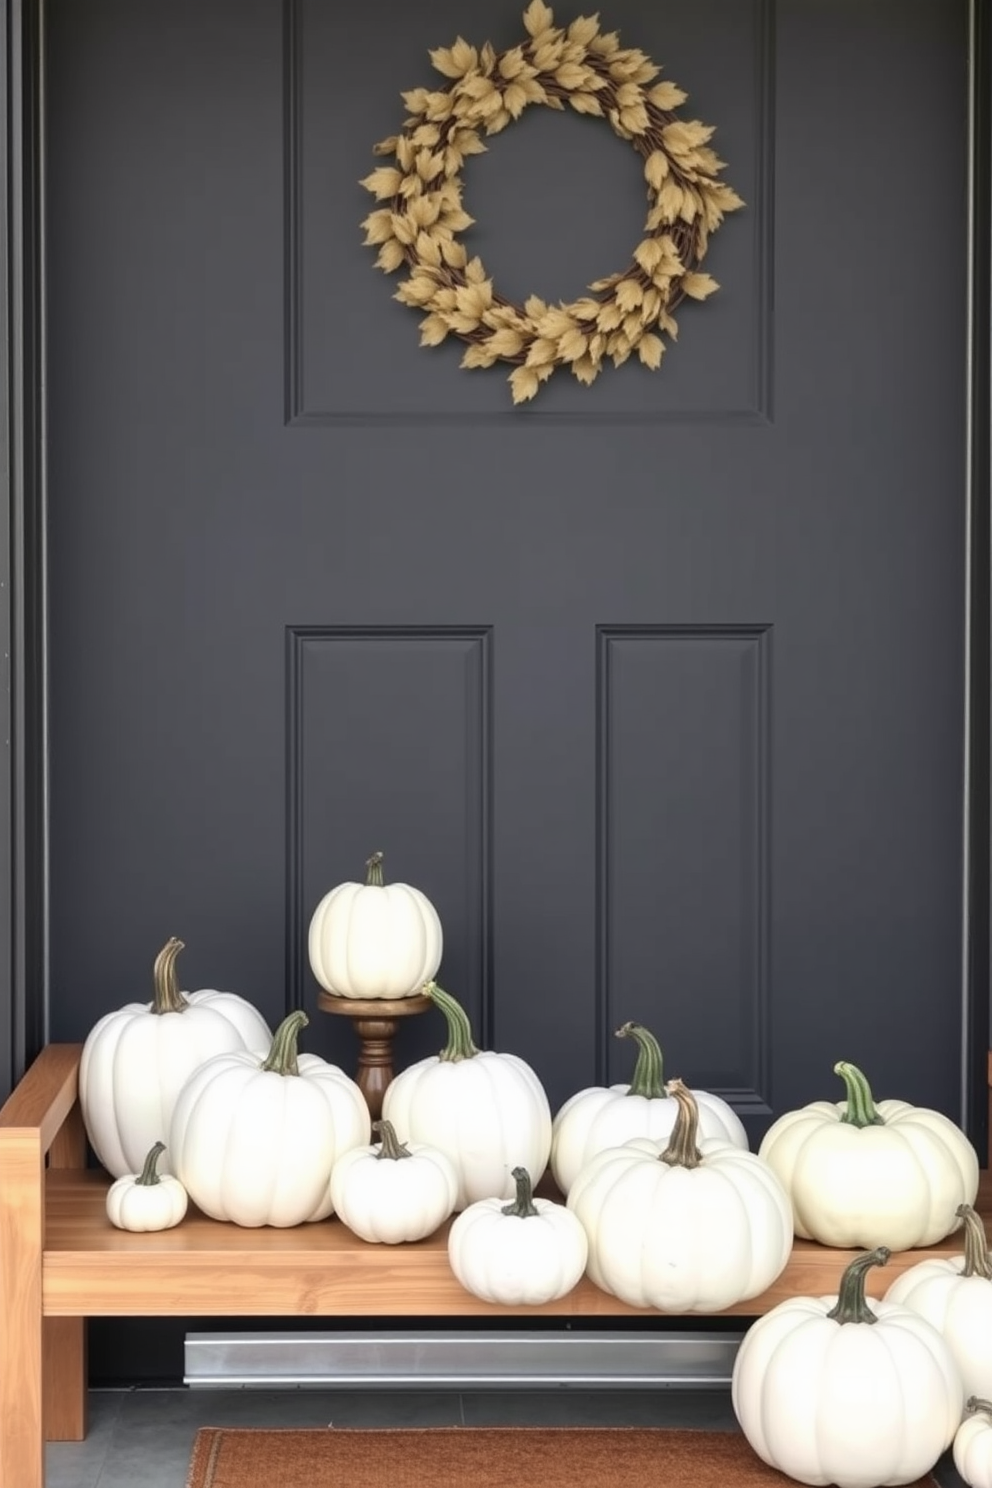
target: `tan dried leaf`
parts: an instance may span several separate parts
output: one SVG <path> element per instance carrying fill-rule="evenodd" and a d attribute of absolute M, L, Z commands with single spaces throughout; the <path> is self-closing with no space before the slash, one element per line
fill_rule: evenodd
<path fill-rule="evenodd" d="M 646 108 L 642 102 L 620 110 L 619 119 L 621 126 L 632 135 L 638 135 L 646 132 L 650 126 L 650 120 Z"/>
<path fill-rule="evenodd" d="M 465 266 L 467 259 L 467 254 L 464 245 L 456 240 L 446 240 L 441 243 L 441 253 L 444 264 L 449 267 L 459 269 Z"/>
<path fill-rule="evenodd" d="M 641 337 L 637 346 L 638 356 L 642 364 L 652 370 L 657 370 L 661 363 L 665 348 L 662 339 L 656 335 L 649 333 Z"/>
<path fill-rule="evenodd" d="M 539 73 L 553 73 L 562 62 L 563 45 L 560 40 L 547 41 L 542 45 L 535 48 L 532 54 L 533 63 Z"/>
<path fill-rule="evenodd" d="M 518 355 L 523 348 L 524 340 L 522 335 L 518 330 L 508 327 L 502 327 L 494 332 L 487 340 L 486 345 L 493 351 L 496 356 L 504 358 L 512 358 Z"/>
<path fill-rule="evenodd" d="M 636 344 L 643 332 L 644 322 L 640 309 L 626 315 L 623 324 L 623 331 L 632 345 Z"/>
<path fill-rule="evenodd" d="M 569 306 L 569 312 L 573 319 L 580 322 L 590 322 L 597 319 L 600 308 L 599 301 L 589 298 L 583 298 L 576 301 Z"/>
<path fill-rule="evenodd" d="M 569 363 L 575 362 L 586 353 L 588 345 L 588 339 L 586 335 L 576 328 L 572 328 L 561 336 L 558 341 L 557 348 L 558 357 L 564 362 Z"/>
<path fill-rule="evenodd" d="M 546 313 L 548 308 L 546 303 L 539 297 L 535 295 L 531 295 L 526 300 L 524 306 L 525 313 L 535 324 Z"/>
<path fill-rule="evenodd" d="M 588 50 L 595 55 L 605 58 L 611 58 L 617 53 L 620 47 L 620 40 L 618 31 L 608 33 L 600 33 L 587 44 Z"/>
<path fill-rule="evenodd" d="M 419 150 L 416 157 L 416 172 L 424 182 L 429 182 L 444 174 L 444 167 L 445 163 L 443 153 L 426 150 Z"/>
<path fill-rule="evenodd" d="M 616 287 L 615 294 L 616 303 L 625 314 L 629 313 L 638 309 L 643 301 L 643 286 L 634 279 L 625 279 Z"/>
<path fill-rule="evenodd" d="M 402 282 L 398 287 L 393 297 L 400 302 L 406 305 L 418 308 L 426 307 L 433 300 L 436 286 L 430 279 L 415 275 L 409 279 Z"/>
<path fill-rule="evenodd" d="M 615 301 L 609 301 L 600 308 L 597 317 L 597 325 L 600 330 L 606 332 L 613 331 L 619 328 L 623 321 L 623 312 Z"/>
<path fill-rule="evenodd" d="M 593 116 L 602 116 L 603 111 L 599 100 L 594 93 L 584 92 L 574 92 L 570 94 L 569 101 L 572 108 L 581 114 Z"/>
<path fill-rule="evenodd" d="M 478 65 L 479 57 L 476 49 L 459 36 L 451 48 L 438 48 L 429 53 L 430 59 L 436 70 L 448 77 L 455 79 L 462 78 Z"/>
<path fill-rule="evenodd" d="M 659 290 L 654 286 L 645 291 L 641 309 L 642 318 L 647 324 L 655 319 L 662 304 L 662 297 Z"/>
<path fill-rule="evenodd" d="M 511 81 L 527 69 L 522 46 L 518 46 L 503 53 L 499 60 L 498 71 L 501 77 L 507 81 Z"/>
<path fill-rule="evenodd" d="M 649 184 L 654 191 L 660 190 L 670 171 L 670 163 L 664 152 L 659 150 L 654 150 L 647 158 L 644 165 L 644 175 Z"/>
<path fill-rule="evenodd" d="M 526 87 L 521 82 L 510 82 L 503 95 L 503 106 L 513 119 L 518 119 L 529 101 Z"/>
<path fill-rule="evenodd" d="M 599 33 L 599 19 L 597 14 L 590 16 L 580 16 L 573 20 L 568 27 L 567 32 L 569 41 L 585 49 Z"/>
<path fill-rule="evenodd" d="M 681 281 L 681 287 L 687 296 L 696 300 L 705 300 L 719 288 L 718 283 L 707 273 L 689 272 L 683 275 Z"/>
<path fill-rule="evenodd" d="M 537 368 L 544 365 L 554 364 L 557 353 L 557 340 L 539 336 L 532 340 L 527 352 L 525 365 L 529 368 Z"/>
<path fill-rule="evenodd" d="M 589 288 L 595 292 L 603 292 L 611 290 L 623 279 L 624 275 L 621 273 L 616 273 L 610 276 L 598 279 L 590 284 Z"/>
<path fill-rule="evenodd" d="M 376 259 L 376 266 L 385 272 L 390 273 L 401 267 L 405 260 L 402 246 L 393 238 L 382 245 Z"/>
<path fill-rule="evenodd" d="M 680 219 L 688 224 L 693 222 L 702 209 L 702 203 L 697 193 L 691 188 L 686 188 L 683 193 L 683 198 L 679 213 Z"/>
<path fill-rule="evenodd" d="M 675 343 L 678 339 L 678 325 L 676 319 L 666 312 L 663 312 L 659 317 L 658 323 L 661 328 L 669 337 Z"/>
<path fill-rule="evenodd" d="M 537 36 L 543 31 L 552 27 L 554 19 L 553 12 L 550 7 L 541 0 L 532 0 L 523 14 L 523 22 L 526 30 L 532 38 Z"/>
<path fill-rule="evenodd" d="M 433 312 L 420 321 L 420 345 L 423 347 L 439 345 L 444 341 L 449 333 L 449 329 L 443 317 Z"/>
<path fill-rule="evenodd" d="M 508 380 L 512 391 L 512 403 L 516 405 L 529 401 L 536 395 L 541 384 L 535 370 L 527 366 L 522 366 L 514 369 Z"/>
<path fill-rule="evenodd" d="M 428 119 L 440 122 L 447 120 L 452 114 L 454 106 L 454 98 L 452 94 L 446 91 L 439 90 L 429 93 L 424 111 Z"/>
<path fill-rule="evenodd" d="M 437 222 L 441 211 L 441 203 L 437 193 L 421 194 L 410 202 L 407 211 L 408 219 L 419 228 L 429 228 Z"/>
<path fill-rule="evenodd" d="M 635 106 L 643 101 L 642 91 L 636 83 L 626 82 L 617 88 L 615 96 L 617 105 L 622 109 Z"/>
<path fill-rule="evenodd" d="M 466 266 L 465 271 L 466 282 L 470 284 L 482 284 L 486 282 L 488 277 L 485 269 L 480 258 L 476 256 L 471 259 Z"/>
<path fill-rule="evenodd" d="M 485 98 L 496 90 L 496 86 L 493 80 L 481 74 L 476 73 L 462 80 L 458 88 L 459 95 L 477 100 Z"/>
<path fill-rule="evenodd" d="M 487 136 L 491 136 L 500 132 L 513 122 L 513 118 L 507 110 L 502 107 L 486 119 L 485 127 Z"/>
<path fill-rule="evenodd" d="M 572 373 L 580 383 L 587 386 L 593 384 L 601 369 L 601 362 L 587 354 L 582 357 L 572 361 L 571 366 Z"/>
<path fill-rule="evenodd" d="M 574 62 L 562 62 L 555 71 L 554 76 L 555 80 L 561 87 L 571 90 L 581 89 L 586 86 L 590 75 L 588 69 Z"/>
<path fill-rule="evenodd" d="M 393 136 L 376 143 L 373 147 L 372 152 L 374 156 L 387 156 L 395 153 L 397 142 L 397 136 Z"/>
<path fill-rule="evenodd" d="M 534 77 L 522 77 L 516 81 L 516 86 L 521 87 L 524 91 L 528 102 L 547 105 L 553 102 L 550 98 L 542 84 Z M 559 101 L 558 106 L 562 107 Z"/>
<path fill-rule="evenodd" d="M 475 219 L 463 209 L 459 208 L 454 210 L 446 210 L 441 218 L 442 224 L 453 232 L 460 232 L 466 230 L 475 224 Z"/>
<path fill-rule="evenodd" d="M 614 367 L 618 368 L 629 358 L 631 351 L 631 346 L 623 332 L 618 332 L 609 338 L 608 348 Z"/>
<path fill-rule="evenodd" d="M 609 72 L 614 81 L 619 82 L 633 79 L 634 75 L 643 67 L 652 65 L 644 53 L 636 48 L 616 50 L 609 63 Z"/>
<path fill-rule="evenodd" d="M 641 85 L 649 82 L 659 75 L 661 69 L 647 58 L 630 74 L 631 80 Z"/>
<path fill-rule="evenodd" d="M 361 185 L 379 200 L 386 200 L 397 194 L 402 178 L 401 172 L 393 167 L 379 167 L 360 181 Z"/>
<path fill-rule="evenodd" d="M 408 214 L 398 213 L 391 213 L 390 217 L 391 235 L 404 246 L 411 246 L 417 237 L 418 229 Z"/>
<path fill-rule="evenodd" d="M 555 340 L 574 329 L 576 324 L 570 312 L 562 306 L 548 308 L 544 314 L 537 320 L 537 329 L 540 337 Z"/>
<path fill-rule="evenodd" d="M 388 241 L 394 236 L 392 224 L 392 212 L 387 208 L 377 210 L 368 215 L 361 224 L 365 234 L 364 242 L 366 246 L 379 245 Z"/>
<path fill-rule="evenodd" d="M 467 315 L 472 315 L 480 322 L 486 310 L 491 306 L 493 297 L 493 288 L 491 280 L 486 280 L 481 283 L 470 283 L 456 288 L 456 303 L 458 310 Z"/>
<path fill-rule="evenodd" d="M 405 176 L 400 184 L 399 195 L 408 201 L 422 194 L 424 189 L 424 181 L 415 173 Z"/>
<path fill-rule="evenodd" d="M 639 267 L 650 277 L 664 256 L 664 251 L 657 240 L 653 238 L 647 238 L 638 245 L 634 252 L 634 258 Z"/>
<path fill-rule="evenodd" d="M 648 101 L 660 109 L 667 111 L 676 109 L 686 101 L 688 96 L 686 92 L 669 81 L 663 81 L 652 88 L 648 94 Z"/>
<path fill-rule="evenodd" d="M 423 123 L 415 129 L 410 137 L 413 145 L 418 148 L 431 148 L 437 144 L 440 138 L 440 130 L 437 124 L 431 123 Z"/>
<path fill-rule="evenodd" d="M 422 87 L 402 92 L 401 97 L 408 112 L 413 115 L 421 115 L 426 111 L 431 95 L 430 91 Z"/>
<path fill-rule="evenodd" d="M 486 153 L 487 147 L 476 131 L 466 127 L 460 127 L 452 131 L 448 143 L 466 157 Z"/>
<path fill-rule="evenodd" d="M 497 355 L 489 349 L 486 343 L 476 343 L 467 348 L 460 361 L 460 367 L 467 369 L 488 368 L 493 366 L 497 359 Z"/>
<path fill-rule="evenodd" d="M 491 42 L 487 41 L 480 50 L 479 57 L 479 67 L 486 76 L 491 76 L 495 66 L 497 54 Z"/>
<path fill-rule="evenodd" d="M 421 264 L 433 267 L 440 267 L 442 262 L 440 245 L 427 231 L 421 231 L 417 236 L 414 247 L 418 259 Z"/>

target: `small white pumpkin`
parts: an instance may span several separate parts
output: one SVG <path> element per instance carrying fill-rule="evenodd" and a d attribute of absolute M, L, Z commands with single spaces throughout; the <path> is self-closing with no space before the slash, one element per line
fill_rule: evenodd
<path fill-rule="evenodd" d="M 268 1053 L 239 1051 L 218 1055 L 195 1072 L 179 1094 L 171 1122 L 170 1143 L 175 1170 L 194 1203 L 210 1217 L 248 1227 L 287 1227 L 325 1218 L 331 1213 L 330 1178 L 336 1159 L 349 1149 L 370 1142 L 370 1117 L 362 1092 L 345 1072 L 314 1054 L 297 1054 L 297 1036 L 309 1020 L 302 1010 L 287 1015 L 273 1036 Z"/>
<path fill-rule="evenodd" d="M 374 1121 L 372 1130 L 380 1134 L 380 1143 L 353 1148 L 337 1159 L 331 1172 L 330 1189 L 334 1212 L 350 1230 L 367 1242 L 393 1244 L 418 1241 L 434 1233 L 453 1212 L 458 1192 L 458 1175 L 450 1159 L 439 1149 L 415 1143 L 408 1146 L 399 1142 L 390 1121 Z"/>
<path fill-rule="evenodd" d="M 106 1195 L 106 1211 L 111 1224 L 120 1229 L 135 1232 L 161 1231 L 178 1225 L 186 1215 L 188 1201 L 185 1188 L 173 1175 L 158 1175 L 157 1163 L 165 1148 L 164 1142 L 156 1142 L 147 1155 L 140 1173 L 122 1176 L 113 1182 Z"/>
<path fill-rule="evenodd" d="M 401 1142 L 420 1142 L 443 1150 L 453 1162 L 459 1175 L 458 1211 L 479 1200 L 492 1197 L 509 1200 L 515 1192 L 514 1167 L 525 1167 L 538 1183 L 546 1170 L 551 1143 L 551 1114 L 547 1096 L 536 1073 L 524 1060 L 512 1054 L 478 1050 L 473 1041 L 468 1016 L 453 997 L 432 981 L 423 989 L 441 1010 L 448 1024 L 448 1041 L 440 1053 L 415 1063 L 395 1076 L 384 1093 L 381 1116 L 391 1122 Z"/>
<path fill-rule="evenodd" d="M 783 1271 L 792 1250 L 791 1210 L 786 1194 L 770 1169 L 754 1154 L 727 1143 L 698 1139 L 698 1108 L 692 1092 L 678 1079 L 666 1087 L 678 1104 L 678 1114 L 668 1144 L 639 1139 L 597 1154 L 576 1178 L 566 1204 L 581 1222 L 589 1240 L 588 1276 L 597 1286 L 633 1306 L 680 1313 L 719 1311 L 764 1292 Z"/>
<path fill-rule="evenodd" d="M 941 1259 L 925 1260 L 910 1268 L 895 1280 L 886 1292 L 885 1300 L 909 1308 L 930 1322 L 947 1342 L 960 1371 L 967 1391 L 981 1397 L 992 1397 L 992 1262 L 982 1221 L 971 1205 L 961 1205 L 957 1212 L 964 1225 L 964 1250 L 962 1255 Z"/>
<path fill-rule="evenodd" d="M 436 909 L 424 893 L 411 885 L 400 883 L 384 885 L 382 852 L 377 852 L 367 861 L 365 884 L 347 882 L 332 889 L 320 900 L 311 919 L 308 936 L 309 961 L 315 978 L 324 990 L 336 996 L 365 1000 L 394 999 L 417 995 L 440 967 L 443 945 L 442 927 Z"/>
<path fill-rule="evenodd" d="M 979 1167 L 976 1151 L 962 1131 L 943 1113 L 896 1100 L 874 1101 L 867 1079 L 857 1067 L 841 1060 L 833 1068 L 848 1088 L 845 1102 L 818 1101 L 779 1117 L 764 1136 L 758 1153 L 777 1172 L 793 1203 L 795 1235 L 830 1246 L 849 1248 L 886 1246 L 893 1251 L 935 1244 L 958 1227 L 957 1210 L 962 1203 L 973 1204 L 978 1191 Z"/>
<path fill-rule="evenodd" d="M 517 1190 L 513 1202 L 505 1204 L 501 1198 L 485 1198 L 467 1207 L 452 1224 L 448 1240 L 448 1256 L 454 1276 L 467 1291 L 485 1301 L 506 1306 L 541 1305 L 564 1296 L 575 1287 L 585 1269 L 588 1249 L 586 1235 L 579 1221 L 562 1205 L 533 1195 L 530 1175 L 524 1167 L 515 1167 L 512 1174 Z"/>
<path fill-rule="evenodd" d="M 585 1088 L 570 1097 L 559 1110 L 553 1122 L 550 1164 L 557 1185 L 566 1198 L 579 1172 L 598 1152 L 622 1145 L 635 1137 L 664 1142 L 670 1134 L 678 1114 L 678 1103 L 665 1092 L 661 1051 L 655 1036 L 641 1025 L 629 1021 L 616 1030 L 615 1037 L 635 1039 L 639 1049 L 630 1085 Z M 704 1091 L 692 1090 L 699 1112 L 700 1137 L 725 1141 L 747 1150 L 747 1133 L 733 1109 L 719 1097 Z"/>
<path fill-rule="evenodd" d="M 987 1400 L 971 1396 L 966 1403 L 967 1416 L 958 1429 L 953 1442 L 953 1459 L 955 1468 L 969 1488 L 992 1488 L 992 1404 Z"/>
<path fill-rule="evenodd" d="M 890 1250 L 880 1247 L 853 1260 L 843 1273 L 837 1297 L 796 1297 L 779 1304 L 749 1327 L 737 1353 L 732 1376 L 732 1401 L 736 1417 L 751 1447 L 765 1463 L 801 1483 L 849 1488 L 878 1488 L 912 1483 L 929 1472 L 954 1438 L 964 1403 L 963 1385 L 949 1349 L 934 1328 L 915 1313 L 884 1301 L 868 1305 L 865 1296 L 865 1272 L 888 1261 Z"/>
<path fill-rule="evenodd" d="M 79 1076 L 80 1103 L 86 1131 L 97 1158 L 114 1178 L 138 1172 L 151 1145 L 168 1131 L 176 1098 L 189 1075 L 214 1054 L 268 1045 L 272 1035 L 268 1025 L 253 1006 L 237 994 L 207 989 L 186 993 L 179 989 L 175 963 L 184 943 L 173 936 L 165 945 L 154 962 L 152 1002 L 128 1004 L 102 1017 L 91 1030 L 83 1046 Z M 171 1152 L 160 1163 L 164 1172 L 171 1168 Z"/>

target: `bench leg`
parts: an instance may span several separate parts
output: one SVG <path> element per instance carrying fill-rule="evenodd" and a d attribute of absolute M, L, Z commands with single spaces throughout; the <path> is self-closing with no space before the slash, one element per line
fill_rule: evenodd
<path fill-rule="evenodd" d="M 46 1441 L 82 1441 L 87 1435 L 87 1384 L 86 1319 L 73 1317 L 46 1317 L 43 1323 L 43 1401 L 44 1435 Z"/>
<path fill-rule="evenodd" d="M 0 1483 L 6 1488 L 44 1488 L 43 1372 L 42 1353 L 42 1275 L 44 1162 L 38 1128 L 19 1128 L 0 1132 Z"/>

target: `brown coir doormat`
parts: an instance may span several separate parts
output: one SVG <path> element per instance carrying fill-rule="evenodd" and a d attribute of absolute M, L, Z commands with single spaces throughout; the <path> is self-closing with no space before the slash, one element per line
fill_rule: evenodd
<path fill-rule="evenodd" d="M 642 1488 L 651 1483 L 684 1484 L 688 1488 L 784 1488 L 793 1481 L 763 1465 L 738 1433 L 658 1429 L 456 1428 L 396 1429 L 257 1430 L 204 1428 L 197 1435 L 186 1488 L 528 1488 Z M 932 1478 L 926 1477 L 915 1488 L 937 1488 Z"/>

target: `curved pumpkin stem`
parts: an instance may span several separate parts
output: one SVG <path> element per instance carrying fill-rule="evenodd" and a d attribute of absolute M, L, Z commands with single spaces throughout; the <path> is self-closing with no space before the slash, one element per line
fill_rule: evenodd
<path fill-rule="evenodd" d="M 480 1051 L 473 1042 L 470 1022 L 464 1010 L 455 998 L 441 988 L 432 980 L 424 986 L 423 991 L 439 1008 L 445 1016 L 448 1028 L 448 1042 L 439 1054 L 440 1061 L 455 1062 L 476 1056 Z"/>
<path fill-rule="evenodd" d="M 150 1011 L 157 1015 L 173 1012 L 182 1012 L 190 1005 L 179 987 L 175 964 L 178 955 L 184 948 L 184 943 L 175 937 L 171 937 L 157 955 L 153 969 L 153 999 Z"/>
<path fill-rule="evenodd" d="M 967 1401 L 965 1407 L 966 1414 L 970 1415 L 975 1414 L 980 1412 L 992 1418 L 992 1402 L 972 1395 Z"/>
<path fill-rule="evenodd" d="M 961 1274 L 966 1277 L 979 1276 L 987 1280 L 992 1280 L 992 1257 L 989 1253 L 986 1234 L 981 1218 L 970 1205 L 962 1204 L 956 1209 L 956 1216 L 963 1220 L 964 1228 L 964 1247 L 965 1263 Z"/>
<path fill-rule="evenodd" d="M 166 1149 L 165 1144 L 161 1141 L 157 1141 L 147 1154 L 140 1174 L 135 1179 L 135 1186 L 152 1186 L 160 1184 L 161 1180 L 157 1172 L 156 1166 L 159 1158 Z"/>
<path fill-rule="evenodd" d="M 874 1324 L 879 1319 L 868 1305 L 865 1294 L 866 1273 L 872 1267 L 886 1265 L 891 1253 L 888 1247 L 880 1246 L 872 1251 L 858 1257 L 848 1265 L 842 1276 L 837 1301 L 834 1308 L 825 1315 L 841 1324 L 853 1323 Z"/>
<path fill-rule="evenodd" d="M 638 1050 L 635 1066 L 627 1094 L 652 1099 L 662 1098 L 665 1094 L 662 1053 L 657 1040 L 647 1028 L 633 1022 L 627 1022 L 615 1031 L 616 1038 L 632 1038 L 637 1042 Z"/>
<path fill-rule="evenodd" d="M 501 1215 L 524 1218 L 538 1216 L 539 1212 L 533 1201 L 532 1182 L 528 1171 L 522 1167 L 516 1167 L 511 1172 L 516 1184 L 516 1194 L 514 1200 L 501 1208 Z"/>
<path fill-rule="evenodd" d="M 411 1153 L 405 1145 L 399 1142 L 394 1128 L 391 1122 L 387 1120 L 376 1120 L 372 1125 L 372 1131 L 380 1135 L 380 1149 L 376 1156 L 377 1160 L 386 1159 L 396 1160 L 412 1157 Z"/>
<path fill-rule="evenodd" d="M 300 1030 L 309 1024 L 309 1019 L 304 1010 L 296 1010 L 288 1015 L 276 1029 L 268 1055 L 260 1067 L 262 1071 L 273 1072 L 283 1076 L 299 1076 L 297 1043 Z"/>
<path fill-rule="evenodd" d="M 659 1156 L 660 1160 L 671 1166 L 677 1166 L 691 1169 L 699 1166 L 704 1160 L 698 1146 L 698 1106 L 692 1093 L 681 1079 L 673 1079 L 666 1087 L 667 1093 L 675 1099 L 679 1108 L 667 1148 Z"/>
<path fill-rule="evenodd" d="M 384 881 L 382 865 L 384 856 L 381 851 L 377 851 L 365 862 L 366 871 L 365 886 L 371 886 L 380 887 L 384 886 Z"/>
<path fill-rule="evenodd" d="M 884 1120 L 877 1110 L 867 1078 L 855 1065 L 845 1061 L 838 1061 L 834 1067 L 834 1073 L 842 1078 L 846 1086 L 847 1106 L 841 1118 L 842 1123 L 862 1128 L 872 1125 L 884 1125 Z"/>

